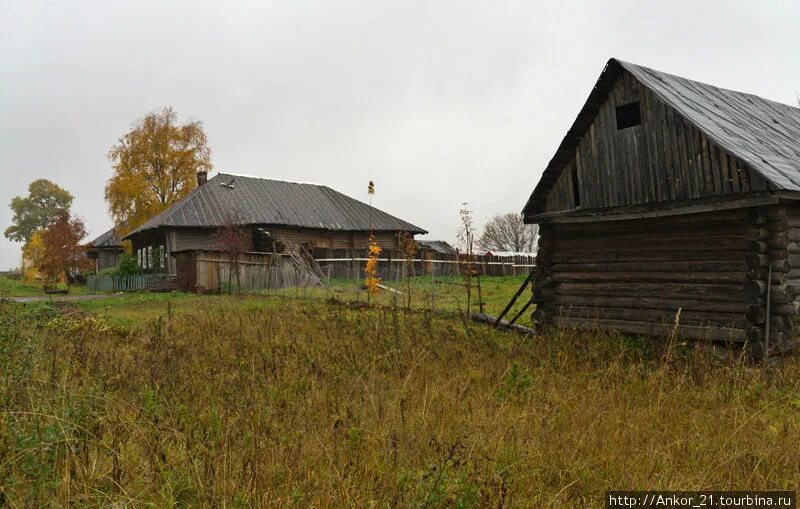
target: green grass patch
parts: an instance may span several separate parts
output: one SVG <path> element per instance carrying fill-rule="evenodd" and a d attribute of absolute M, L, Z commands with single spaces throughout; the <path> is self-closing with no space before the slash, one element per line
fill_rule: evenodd
<path fill-rule="evenodd" d="M 225 303 L 245 303 L 248 307 L 271 299 L 280 302 L 295 300 L 325 301 L 331 299 L 348 303 L 368 301 L 373 307 L 404 309 L 409 306 L 408 287 L 405 281 L 390 286 L 404 292 L 400 294 L 385 290 L 368 297 L 361 281 L 353 280 L 332 280 L 329 287 L 289 288 L 238 295 L 209 295 L 201 296 L 179 292 L 164 293 L 135 292 L 104 299 L 75 302 L 80 308 L 103 317 L 116 324 L 128 326 L 140 325 L 150 320 L 170 314 L 179 314 Z M 437 315 L 450 315 L 463 314 L 466 310 L 466 291 L 461 278 L 435 279 L 433 309 Z M 491 315 L 499 314 L 524 280 L 524 277 L 495 277 L 481 278 L 481 287 L 485 312 Z M 410 310 L 429 311 L 431 307 L 431 282 L 429 278 L 420 277 L 410 279 Z M 530 296 L 529 289 L 519 299 L 507 318 L 511 318 L 524 304 Z M 532 307 L 518 319 L 522 325 L 531 325 Z M 472 311 L 479 311 L 477 290 L 473 289 Z"/>
<path fill-rule="evenodd" d="M 41 285 L 26 282 L 20 279 L 11 278 L 6 276 L 0 276 L 0 297 L 21 297 L 44 296 L 46 295 Z M 70 294 L 79 295 L 86 294 L 87 290 L 85 285 L 72 285 L 68 286 L 64 284 L 58 284 L 57 289 L 68 289 Z"/>

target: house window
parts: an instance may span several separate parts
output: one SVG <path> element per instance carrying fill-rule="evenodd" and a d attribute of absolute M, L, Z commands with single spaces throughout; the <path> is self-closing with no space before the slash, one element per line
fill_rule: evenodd
<path fill-rule="evenodd" d="M 616 119 L 617 129 L 620 130 L 641 125 L 641 118 L 640 105 L 638 101 L 616 107 Z"/>
<path fill-rule="evenodd" d="M 142 268 L 143 267 L 142 250 L 140 247 L 138 250 L 137 248 L 137 263 L 140 268 Z"/>

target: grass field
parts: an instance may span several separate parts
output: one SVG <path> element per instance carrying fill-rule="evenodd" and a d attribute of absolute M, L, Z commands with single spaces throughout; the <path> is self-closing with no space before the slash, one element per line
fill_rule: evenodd
<path fill-rule="evenodd" d="M 9 506 L 304 507 L 601 507 L 606 489 L 797 489 L 800 482 L 800 367 L 793 357 L 767 370 L 742 363 L 724 365 L 680 344 L 569 331 L 528 338 L 465 321 L 450 313 L 432 315 L 426 310 L 269 296 L 232 296 L 134 295 L 82 303 L 0 304 L 0 499 Z"/>
<path fill-rule="evenodd" d="M 212 306 L 232 302 L 256 302 L 268 298 L 282 300 L 316 300 L 323 301 L 333 299 L 338 301 L 365 304 L 368 297 L 360 282 L 355 280 L 332 280 L 330 286 L 306 288 L 289 288 L 239 296 L 212 295 L 200 296 L 176 292 L 169 294 L 132 293 L 117 298 L 77 303 L 82 309 L 101 316 L 112 322 L 125 325 L 134 325 L 144 320 L 167 316 L 169 312 L 177 314 L 197 310 L 198 306 Z M 412 278 L 410 291 L 405 283 L 398 286 L 402 294 L 384 290 L 369 297 L 369 304 L 375 307 L 404 308 L 428 312 L 431 308 L 430 278 Z M 497 277 L 481 278 L 481 293 L 485 311 L 493 316 L 499 314 L 526 277 L 517 277 Z M 437 314 L 453 316 L 466 311 L 466 294 L 462 278 L 449 278 L 437 283 L 434 294 L 434 310 Z M 508 315 L 512 316 L 524 306 L 524 301 L 531 295 L 528 290 L 524 297 L 519 299 Z M 527 312 L 518 320 L 523 325 L 531 325 L 531 313 Z M 479 308 L 477 294 L 474 294 L 470 309 L 476 312 Z"/>
<path fill-rule="evenodd" d="M 41 286 L 26 283 L 20 279 L 14 279 L 4 276 L 0 276 L 0 296 L 21 296 L 44 295 Z"/>
<path fill-rule="evenodd" d="M 44 291 L 40 285 L 25 282 L 20 279 L 13 279 L 6 276 L 0 276 L 0 297 L 13 296 L 19 297 L 40 296 L 45 295 Z M 73 285 L 69 288 L 70 294 L 86 294 L 86 287 L 83 285 Z M 58 289 L 67 289 L 67 285 L 62 284 L 58 285 Z"/>

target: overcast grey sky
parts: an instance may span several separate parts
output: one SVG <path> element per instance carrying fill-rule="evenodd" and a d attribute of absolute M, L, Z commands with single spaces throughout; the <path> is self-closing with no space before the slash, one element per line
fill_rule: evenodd
<path fill-rule="evenodd" d="M 469 202 L 479 225 L 496 213 L 520 210 L 610 56 L 794 105 L 800 86 L 798 22 L 800 2 L 706 1 L 542 2 L 291 1 L 279 2 L 48 2 L 0 0 L 0 231 L 10 224 L 9 201 L 37 177 L 49 178 L 75 194 L 74 208 L 95 236 L 110 226 L 102 189 L 112 170 L 105 154 L 138 117 L 169 104 L 183 118 L 197 118 L 205 124 L 216 170 L 281 179 L 321 183 L 365 201 L 368 180 L 377 184 L 376 206 L 431 231 L 428 238 L 454 241 L 461 202 Z M 0 239 L 0 270 L 18 265 L 19 245 Z"/>

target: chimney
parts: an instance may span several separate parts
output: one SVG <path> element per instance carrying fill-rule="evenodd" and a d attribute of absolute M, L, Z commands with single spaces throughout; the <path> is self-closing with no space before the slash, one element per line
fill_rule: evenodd
<path fill-rule="evenodd" d="M 198 187 L 204 185 L 207 181 L 208 172 L 206 171 L 198 171 L 196 176 L 197 180 L 197 183 Z"/>

